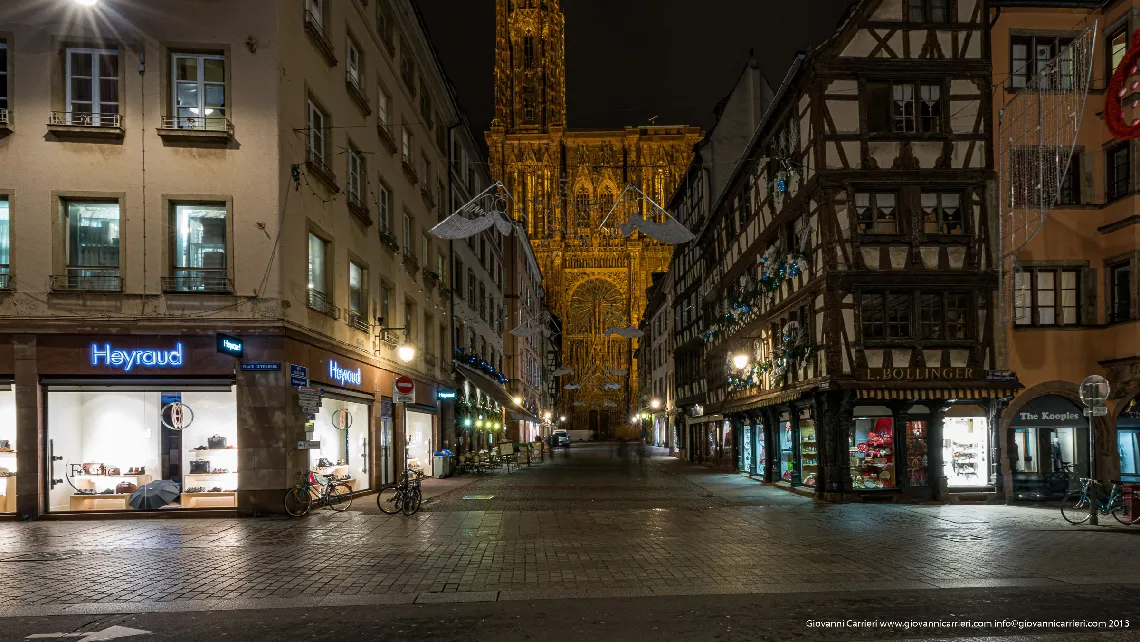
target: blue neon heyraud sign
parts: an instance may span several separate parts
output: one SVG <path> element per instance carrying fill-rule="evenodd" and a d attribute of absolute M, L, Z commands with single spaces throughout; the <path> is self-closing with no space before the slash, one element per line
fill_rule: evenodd
<path fill-rule="evenodd" d="M 179 368 L 184 364 L 184 350 L 182 342 L 177 342 L 171 350 L 149 349 L 121 350 L 115 348 L 109 343 L 91 343 L 90 356 L 91 365 L 96 367 L 102 366 L 122 369 L 126 373 L 137 367 L 152 368 L 164 367 Z"/>
<path fill-rule="evenodd" d="M 335 360 L 329 360 L 329 377 L 343 386 L 347 383 L 358 386 L 362 384 L 362 371 L 359 367 L 354 370 L 345 369 L 340 367 Z"/>

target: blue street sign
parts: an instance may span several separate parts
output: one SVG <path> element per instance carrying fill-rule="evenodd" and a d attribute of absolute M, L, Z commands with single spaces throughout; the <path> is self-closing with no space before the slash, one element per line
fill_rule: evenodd
<path fill-rule="evenodd" d="M 300 388 L 307 387 L 309 383 L 307 371 L 306 367 L 294 364 L 290 364 L 290 385 L 293 387 L 298 387 Z"/>
<path fill-rule="evenodd" d="M 241 365 L 241 370 L 246 371 L 281 371 L 281 362 L 243 362 Z"/>

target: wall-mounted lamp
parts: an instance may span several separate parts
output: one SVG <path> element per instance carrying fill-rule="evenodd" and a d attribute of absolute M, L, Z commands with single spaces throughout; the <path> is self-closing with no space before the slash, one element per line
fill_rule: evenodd
<path fill-rule="evenodd" d="M 406 327 L 395 328 L 385 327 L 383 317 L 378 317 L 379 333 L 378 340 L 386 342 L 390 342 L 388 338 L 389 333 L 402 331 L 404 334 L 403 341 L 397 349 L 397 355 L 399 359 L 405 363 L 409 363 L 416 357 L 416 350 L 409 337 L 409 329 Z"/>

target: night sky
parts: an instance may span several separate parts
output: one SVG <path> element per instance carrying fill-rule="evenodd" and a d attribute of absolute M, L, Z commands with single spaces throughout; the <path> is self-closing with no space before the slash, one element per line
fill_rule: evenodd
<path fill-rule="evenodd" d="M 849 0 L 562 0 L 566 29 L 568 125 L 573 129 L 612 128 L 647 123 L 650 117 L 658 115 L 657 124 L 713 125 L 713 106 L 731 90 L 752 48 L 773 88 L 779 85 L 796 51 L 809 49 L 832 34 Z M 478 138 L 493 118 L 494 0 L 412 0 L 419 4 L 433 41 Z"/>

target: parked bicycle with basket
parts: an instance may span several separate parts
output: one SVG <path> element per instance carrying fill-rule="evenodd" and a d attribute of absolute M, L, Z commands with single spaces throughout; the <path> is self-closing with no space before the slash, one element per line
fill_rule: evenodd
<path fill-rule="evenodd" d="M 336 512 L 345 512 L 352 504 L 352 490 L 347 484 L 330 476 L 319 475 L 311 471 L 300 473 L 301 480 L 292 488 L 287 491 L 284 502 L 286 511 L 290 516 L 299 517 L 309 513 L 314 503 L 327 507 Z"/>
<path fill-rule="evenodd" d="M 421 471 L 408 469 L 396 484 L 383 487 L 377 494 L 377 507 L 386 514 L 395 514 L 401 512 L 409 516 L 418 511 L 422 502 L 421 481 L 425 476 Z"/>

